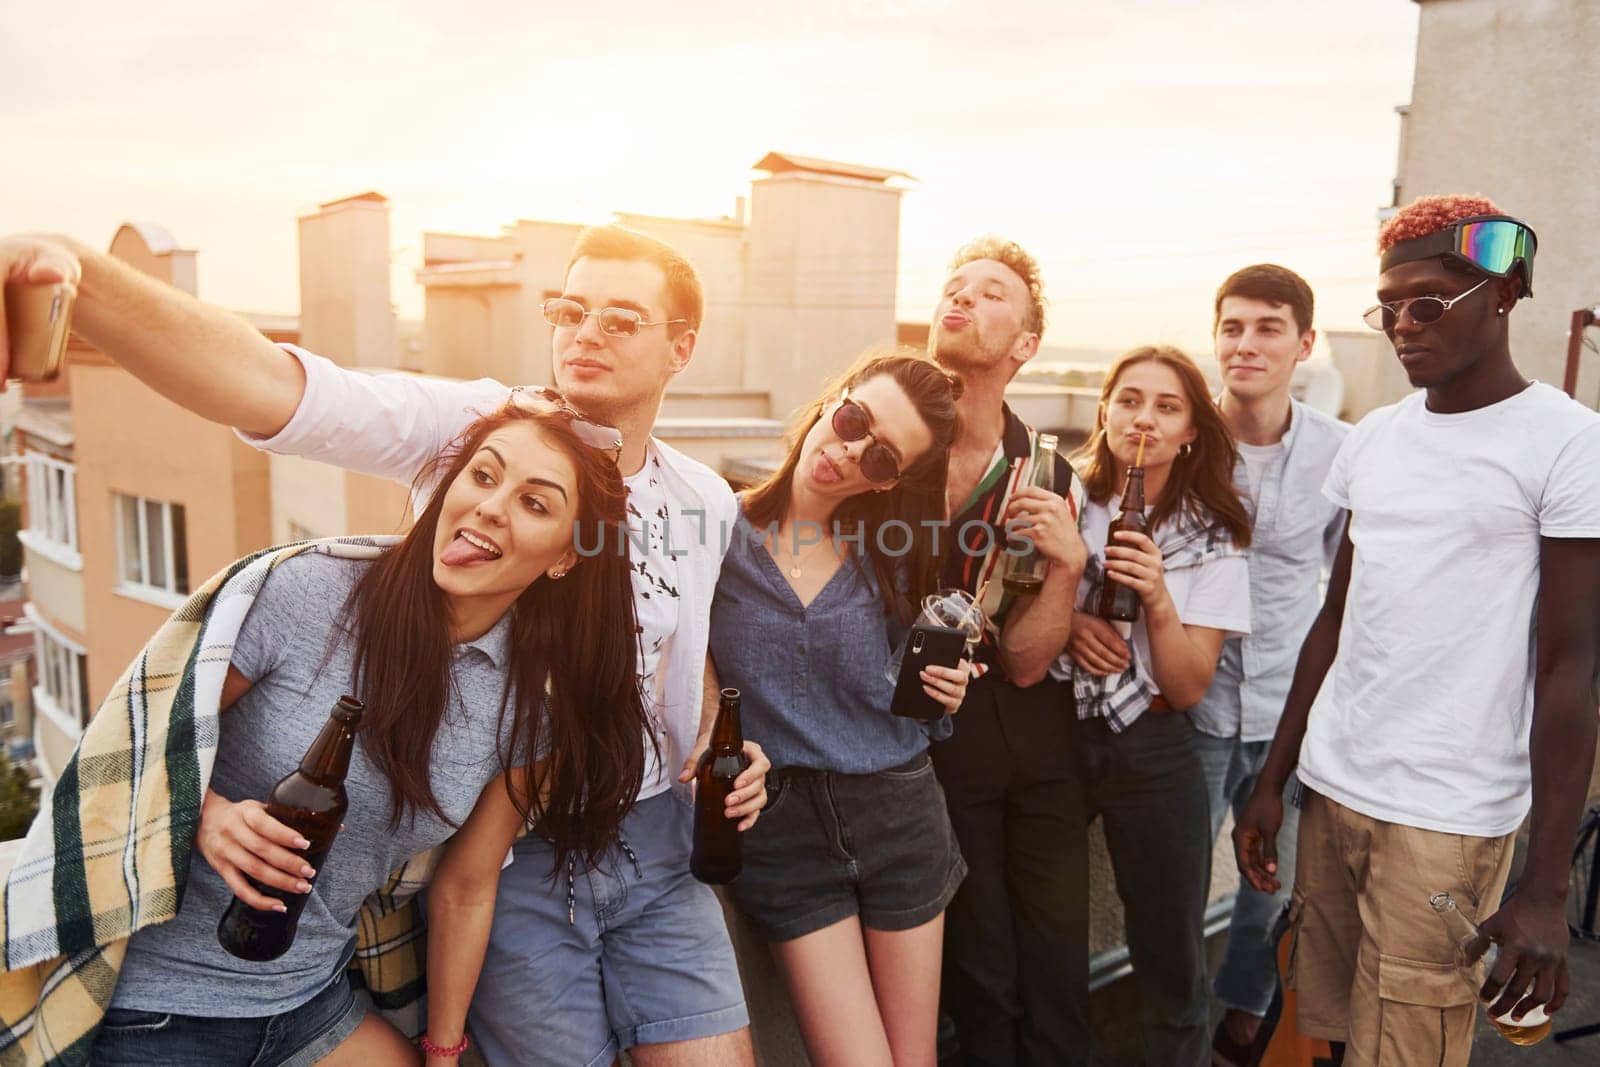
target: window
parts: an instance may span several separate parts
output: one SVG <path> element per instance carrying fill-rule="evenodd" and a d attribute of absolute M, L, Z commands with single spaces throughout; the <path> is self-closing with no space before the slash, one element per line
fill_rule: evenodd
<path fill-rule="evenodd" d="M 68 638 L 42 617 L 31 602 L 24 607 L 25 615 L 34 623 L 35 652 L 38 681 L 33 691 L 34 704 L 70 736 L 77 736 L 89 719 L 87 663 L 82 646 Z"/>
<path fill-rule="evenodd" d="M 187 596 L 189 589 L 186 538 L 185 510 L 182 505 L 115 493 L 119 570 L 123 591 L 150 598 L 151 593 L 160 604 Z"/>
<path fill-rule="evenodd" d="M 12 702 L 7 696 L 0 699 L 0 727 L 8 727 L 13 725 L 15 721 L 15 714 Z"/>
<path fill-rule="evenodd" d="M 31 450 L 25 454 L 28 512 L 28 525 L 21 539 L 27 547 L 70 567 L 81 570 L 75 500 L 75 465 Z"/>

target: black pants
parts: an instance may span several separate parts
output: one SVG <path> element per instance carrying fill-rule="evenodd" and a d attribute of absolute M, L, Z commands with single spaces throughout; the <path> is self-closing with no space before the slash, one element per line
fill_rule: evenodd
<path fill-rule="evenodd" d="M 1084 797 L 1072 743 L 1074 713 L 1069 688 L 1050 679 L 1024 690 L 986 676 L 971 683 L 951 739 L 932 745 L 934 761 L 969 874 L 946 912 L 942 1002 L 955 1021 L 965 1063 L 971 1065 L 1086 1064 L 1090 1046 L 1087 1014 L 1088 878 Z"/>
<path fill-rule="evenodd" d="M 1209 892 L 1211 855 L 1206 784 L 1190 718 L 1185 712 L 1146 712 L 1121 734 L 1113 733 L 1102 718 L 1075 722 L 1090 815 L 1101 815 L 1119 896 L 1125 908 L 1127 942 L 1141 998 L 1146 1063 L 1156 1067 L 1187 1067 L 1210 1062 L 1203 917 Z"/>

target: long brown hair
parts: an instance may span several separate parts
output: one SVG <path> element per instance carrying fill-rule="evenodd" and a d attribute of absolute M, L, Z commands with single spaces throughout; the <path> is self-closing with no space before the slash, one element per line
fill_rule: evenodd
<path fill-rule="evenodd" d="M 499 711 L 501 769 L 542 760 L 543 774 L 526 797 L 507 776 L 507 787 L 518 810 L 553 842 L 558 865 L 575 853 L 593 864 L 611 841 L 642 782 L 647 715 L 637 677 L 635 611 L 626 555 L 608 551 L 580 560 L 562 580 L 537 579 L 513 602 L 508 644 L 510 663 Z M 512 423 L 530 422 L 572 461 L 577 474 L 577 523 L 584 528 L 620 527 L 625 521 L 625 487 L 610 455 L 581 442 L 563 414 L 509 405 L 473 423 L 425 467 L 413 485 L 419 495 L 432 485 L 430 500 L 407 536 L 372 565 L 356 584 L 345 610 L 355 638 L 355 685 L 368 707 L 359 737 L 367 756 L 389 781 L 394 810 L 391 828 L 420 809 L 445 818 L 432 786 L 430 765 L 434 739 L 452 694 L 452 652 L 445 596 L 433 579 L 434 540 L 446 493 L 492 431 Z"/>
<path fill-rule="evenodd" d="M 1105 416 L 1120 376 L 1128 366 L 1152 361 L 1173 369 L 1182 384 L 1196 436 L 1185 455 L 1182 451 L 1175 459 L 1160 498 L 1154 502 L 1149 522 L 1152 532 L 1174 515 L 1186 510 L 1196 518 L 1223 526 L 1239 548 L 1249 547 L 1252 523 L 1232 480 L 1238 454 L 1233 436 L 1211 397 L 1202 374 L 1192 359 L 1173 346 L 1155 345 L 1135 348 L 1118 356 L 1104 378 L 1093 434 L 1072 458 L 1080 473 L 1089 499 L 1104 504 L 1120 487 L 1116 485 L 1116 468 L 1105 430 Z"/>
<path fill-rule="evenodd" d="M 832 518 L 836 528 L 865 531 L 861 546 L 873 570 L 887 612 L 904 618 L 910 615 L 912 606 L 938 586 L 938 560 L 934 557 L 929 525 L 946 519 L 946 489 L 949 449 L 960 427 L 955 403 L 962 391 L 961 380 L 921 355 L 867 352 L 826 388 L 821 395 L 800 411 L 791 434 L 788 453 L 776 472 L 748 493 L 743 506 L 748 521 L 759 528 L 783 520 L 805 437 L 819 420 L 827 403 L 842 391 L 879 376 L 889 377 L 902 388 L 931 432 L 932 441 L 925 454 L 905 469 L 891 490 L 859 493 L 841 502 Z M 909 551 L 897 557 L 883 550 L 879 535 L 884 525 L 897 519 L 911 528 Z M 910 600 L 900 594 L 896 577 L 903 563 Z"/>

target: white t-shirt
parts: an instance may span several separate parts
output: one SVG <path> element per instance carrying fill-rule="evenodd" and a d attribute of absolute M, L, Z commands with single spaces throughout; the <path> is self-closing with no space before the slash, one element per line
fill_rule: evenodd
<path fill-rule="evenodd" d="M 1251 499 L 1259 504 L 1261 486 L 1265 472 L 1286 452 L 1285 443 L 1281 440 L 1272 444 L 1261 446 L 1238 442 L 1237 447 L 1245 468 Z"/>
<path fill-rule="evenodd" d="M 662 712 L 668 701 L 665 666 L 678 626 L 680 596 L 677 558 L 667 552 L 668 497 L 660 482 L 660 458 L 653 447 L 648 450 L 644 467 L 624 481 L 628 491 L 627 512 L 630 535 L 629 557 L 639 637 L 639 675 L 654 733 L 646 736 L 644 773 L 638 799 L 642 800 L 662 792 L 672 784 L 673 776 L 664 773 L 656 751 L 666 752 L 668 743 Z"/>
<path fill-rule="evenodd" d="M 1330 499 L 1351 511 L 1350 535 L 1355 551 L 1336 657 L 1303 741 L 1299 772 L 1306 785 L 1359 812 L 1386 821 L 1448 833 L 1495 837 L 1516 829 L 1530 807 L 1529 734 L 1533 704 L 1535 606 L 1539 589 L 1540 538 L 1600 538 L 1600 416 L 1547 385 L 1536 383 L 1510 399 L 1459 415 L 1429 412 L 1422 391 L 1367 416 L 1345 440 L 1323 488 Z"/>
<path fill-rule="evenodd" d="M 1167 572 L 1163 577 L 1183 625 L 1217 628 L 1230 637 L 1250 633 L 1250 605 L 1248 563 L 1243 554 L 1214 558 L 1198 565 Z M 1085 501 L 1080 532 L 1089 551 L 1102 556 L 1112 519 L 1120 512 L 1120 497 L 1114 497 L 1104 504 Z M 1141 610 L 1139 618 L 1132 626 L 1131 640 L 1136 653 L 1137 673 L 1154 692 L 1160 691 L 1150 671 L 1151 655 L 1145 612 Z M 1064 652 L 1050 671 L 1055 678 L 1070 679 L 1071 659 Z M 1089 602 L 1089 582 L 1080 582 L 1076 598 L 1077 610 L 1093 612 L 1094 608 Z"/>

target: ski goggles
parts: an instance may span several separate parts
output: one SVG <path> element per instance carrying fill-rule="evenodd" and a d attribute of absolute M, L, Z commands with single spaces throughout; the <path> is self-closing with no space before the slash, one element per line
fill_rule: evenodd
<path fill-rule="evenodd" d="M 1531 296 L 1531 273 L 1537 242 L 1535 232 L 1526 224 L 1507 215 L 1486 215 L 1464 218 L 1435 233 L 1397 243 L 1383 253 L 1380 264 L 1381 272 L 1401 264 L 1442 255 L 1452 257 L 1496 277 L 1505 277 L 1521 264 L 1525 296 Z"/>

